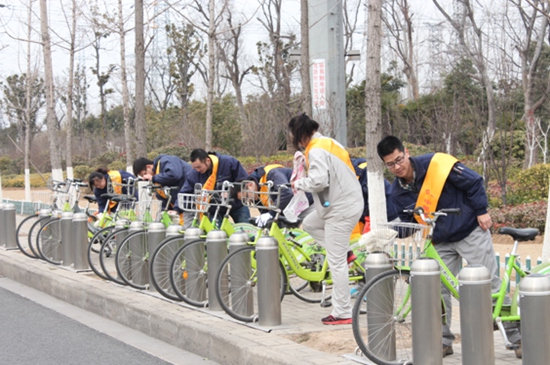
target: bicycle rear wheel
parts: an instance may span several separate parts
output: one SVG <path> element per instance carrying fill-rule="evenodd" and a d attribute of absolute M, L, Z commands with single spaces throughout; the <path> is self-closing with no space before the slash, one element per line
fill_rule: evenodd
<path fill-rule="evenodd" d="M 36 258 L 42 258 L 36 246 L 37 238 L 40 232 L 42 227 L 53 217 L 51 216 L 45 216 L 35 221 L 33 225 L 30 227 L 27 238 L 28 247 L 32 252 Z"/>
<path fill-rule="evenodd" d="M 310 303 L 319 303 L 324 300 L 330 300 L 332 291 L 332 285 L 326 286 L 324 292 L 322 282 L 315 282 L 306 280 L 293 273 L 289 267 L 287 267 L 288 278 L 290 290 L 293 294 L 301 300 Z M 311 252 L 307 253 L 300 247 L 294 245 L 291 249 L 302 267 L 304 267 L 314 272 L 321 271 L 326 257 L 324 250 L 317 252 Z"/>
<path fill-rule="evenodd" d="M 158 247 L 156 248 L 151 257 L 151 271 L 152 285 L 160 294 L 169 299 L 177 301 L 181 301 L 181 298 L 175 293 L 170 280 L 170 265 L 177 252 L 185 243 L 183 234 L 180 236 L 176 236 L 170 237 L 162 241 Z"/>
<path fill-rule="evenodd" d="M 61 222 L 61 218 L 52 218 L 41 227 L 37 235 L 36 242 L 36 247 L 42 259 L 52 264 L 59 265 L 62 263 L 62 245 Z"/>
<path fill-rule="evenodd" d="M 149 270 L 148 247 L 148 232 L 144 230 L 133 232 L 126 237 L 118 246 L 116 250 L 115 263 L 117 273 L 119 278 L 126 284 L 139 290 L 146 290 L 149 284 Z"/>
<path fill-rule="evenodd" d="M 126 283 L 119 277 L 116 266 L 116 255 L 120 245 L 124 239 L 128 236 L 128 228 L 122 228 L 111 232 L 105 239 L 100 247 L 99 256 L 99 263 L 104 276 L 109 280 L 121 285 L 126 285 Z"/>
<path fill-rule="evenodd" d="M 172 260 L 170 267 L 170 279 L 172 287 L 175 293 L 181 300 L 190 305 L 198 307 L 208 307 L 208 292 L 207 288 L 208 282 L 207 272 L 208 268 L 207 265 L 205 240 L 198 239 L 187 243 L 178 250 Z"/>
<path fill-rule="evenodd" d="M 88 259 L 88 263 L 93 272 L 100 277 L 105 280 L 109 280 L 102 270 L 100 263 L 100 252 L 102 244 L 113 231 L 115 228 L 114 224 L 113 226 L 106 227 L 96 232 L 90 240 L 88 246 L 87 255 Z M 108 249 L 110 255 L 110 245 L 106 245 L 106 249 Z"/>
<path fill-rule="evenodd" d="M 393 270 L 377 275 L 360 290 L 354 305 L 352 314 L 353 318 L 352 328 L 355 339 L 362 353 L 377 364 L 386 365 L 400 365 L 406 363 L 412 363 L 412 333 L 410 291 L 410 271 Z"/>
<path fill-rule="evenodd" d="M 254 246 L 245 246 L 229 254 L 222 262 L 215 282 L 216 286 L 216 295 L 219 303 L 226 313 L 237 320 L 245 322 L 252 322 L 258 320 L 258 299 L 257 286 L 256 251 Z M 279 260 L 279 284 L 281 301 L 283 300 L 287 283 L 287 277 L 283 264 Z"/>
<path fill-rule="evenodd" d="M 31 246 L 28 239 L 30 230 L 34 223 L 40 219 L 41 217 L 36 213 L 25 218 L 21 221 L 16 230 L 16 243 L 19 248 L 24 255 L 31 258 L 35 259 L 40 257 L 35 255 L 31 248 Z"/>

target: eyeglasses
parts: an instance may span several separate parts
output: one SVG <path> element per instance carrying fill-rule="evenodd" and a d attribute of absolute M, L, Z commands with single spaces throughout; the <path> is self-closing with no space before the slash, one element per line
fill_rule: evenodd
<path fill-rule="evenodd" d="M 389 162 L 384 165 L 389 169 L 393 169 L 397 165 L 401 166 L 405 159 L 405 154 L 403 154 L 403 155 L 396 158 L 393 162 Z"/>

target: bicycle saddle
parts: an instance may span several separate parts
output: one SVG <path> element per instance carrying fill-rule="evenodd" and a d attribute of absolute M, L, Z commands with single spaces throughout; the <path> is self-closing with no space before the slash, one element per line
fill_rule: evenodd
<path fill-rule="evenodd" d="M 538 229 L 532 228 L 519 228 L 503 227 L 498 230 L 498 234 L 506 234 L 510 235 L 513 239 L 521 242 L 524 241 L 533 240 L 539 233 Z"/>
<path fill-rule="evenodd" d="M 88 201 L 88 202 L 92 203 L 96 203 L 97 201 L 96 197 L 91 195 L 86 195 L 82 197 Z"/>

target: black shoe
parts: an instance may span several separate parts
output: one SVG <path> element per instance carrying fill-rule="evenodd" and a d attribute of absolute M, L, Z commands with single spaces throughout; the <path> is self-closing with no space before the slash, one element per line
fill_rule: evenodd
<path fill-rule="evenodd" d="M 452 355 L 454 352 L 452 346 L 447 346 L 443 345 L 442 352 L 442 357 L 447 357 L 445 356 Z"/>
<path fill-rule="evenodd" d="M 514 351 L 517 359 L 522 359 L 522 347 L 521 340 L 520 340 L 514 343 L 515 348 L 514 349 Z"/>

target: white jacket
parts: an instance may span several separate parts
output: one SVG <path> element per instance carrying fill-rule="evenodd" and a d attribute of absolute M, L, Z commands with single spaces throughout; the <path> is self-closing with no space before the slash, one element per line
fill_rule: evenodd
<path fill-rule="evenodd" d="M 363 203 L 362 190 L 354 171 L 345 163 L 336 156 L 325 150 L 320 148 L 312 148 L 307 157 L 309 164 L 307 177 L 296 181 L 294 185 L 296 189 L 312 193 L 314 201 L 314 205 L 320 217 L 325 220 L 333 218 L 339 218 L 343 219 L 353 217 L 358 217 L 363 210 Z M 317 132 L 311 138 L 326 138 Z M 329 202 L 329 207 L 323 207 L 323 202 Z M 339 143 L 335 141 L 340 147 L 344 148 Z"/>

